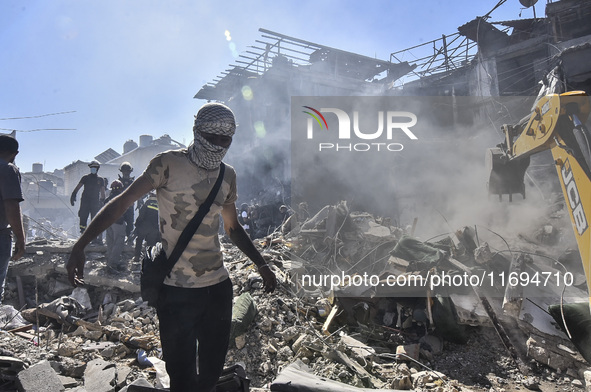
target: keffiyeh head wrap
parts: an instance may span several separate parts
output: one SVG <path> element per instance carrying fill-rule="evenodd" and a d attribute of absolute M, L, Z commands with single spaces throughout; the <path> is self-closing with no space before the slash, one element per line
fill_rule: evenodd
<path fill-rule="evenodd" d="M 228 149 L 228 148 L 215 145 L 207 141 L 201 134 L 201 132 L 219 135 L 229 136 L 233 136 L 236 128 L 236 124 L 234 115 L 230 108 L 222 104 L 216 103 L 208 103 L 201 107 L 196 116 L 193 130 L 194 134 L 194 142 L 188 147 L 189 159 L 198 166 L 209 170 L 216 169 L 220 164 Z"/>

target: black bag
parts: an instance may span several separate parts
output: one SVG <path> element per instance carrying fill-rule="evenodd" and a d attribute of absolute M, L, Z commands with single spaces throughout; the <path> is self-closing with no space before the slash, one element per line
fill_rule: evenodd
<path fill-rule="evenodd" d="M 160 241 L 148 249 L 142 260 L 142 267 L 140 279 L 140 288 L 142 299 L 148 302 L 148 305 L 155 307 L 164 281 L 167 275 L 169 275 L 174 265 L 181 255 L 188 244 L 205 216 L 209 211 L 212 204 L 221 186 L 225 170 L 225 164 L 222 162 L 217 180 L 204 203 L 200 205 L 199 209 L 195 215 L 187 225 L 181 234 L 169 258 L 168 259 Z"/>
<path fill-rule="evenodd" d="M 167 266 L 167 257 L 160 241 L 155 245 L 148 248 L 145 255 L 142 260 L 142 267 L 140 279 L 140 284 L 141 296 L 144 301 L 147 301 L 149 306 L 156 306 L 157 301 L 161 287 L 166 276 L 169 272 Z"/>

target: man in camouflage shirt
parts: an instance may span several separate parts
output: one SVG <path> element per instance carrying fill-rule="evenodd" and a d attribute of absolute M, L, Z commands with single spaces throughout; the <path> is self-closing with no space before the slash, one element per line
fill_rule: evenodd
<path fill-rule="evenodd" d="M 227 164 L 222 185 L 209 211 L 164 283 L 157 306 L 163 355 L 171 383 L 170 392 L 213 391 L 222 371 L 229 342 L 233 291 L 228 272 L 224 265 L 218 234 L 221 214 L 226 232 L 232 240 L 257 266 L 266 292 L 273 292 L 276 286 L 275 276 L 238 221 L 236 210 L 236 172 Z M 106 205 L 90 224 L 74 246 L 67 266 L 70 282 L 75 285 L 83 284 L 84 248 L 90 241 L 124 213 L 131 204 L 151 190 L 156 190 L 163 247 L 169 257 L 181 233 L 208 195 L 217 178 L 221 162 L 231 143 L 236 126 L 234 115 L 228 107 L 220 104 L 206 104 L 199 111 L 195 119 L 193 144 L 186 149 L 167 151 L 154 157 L 142 175 L 119 196 Z"/>

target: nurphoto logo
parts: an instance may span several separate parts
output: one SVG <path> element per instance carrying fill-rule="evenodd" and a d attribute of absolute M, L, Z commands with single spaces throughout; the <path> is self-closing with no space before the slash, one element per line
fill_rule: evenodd
<path fill-rule="evenodd" d="M 373 151 L 402 151 L 404 147 L 401 143 L 392 141 L 396 137 L 401 134 L 411 140 L 418 140 L 418 137 L 410 129 L 417 124 L 417 116 L 411 112 L 403 111 L 379 111 L 372 113 L 360 113 L 354 109 L 350 115 L 347 111 L 337 108 L 322 108 L 318 110 L 310 106 L 303 106 L 305 114 L 310 115 L 307 119 L 307 139 L 314 140 L 314 128 L 318 128 L 323 131 L 329 131 L 336 140 L 329 142 L 318 142 L 318 151 Z M 336 133 L 332 132 L 333 126 L 329 129 L 329 123 L 326 118 L 327 116 L 333 125 L 336 118 Z M 364 142 L 352 143 L 344 143 L 356 139 Z M 373 127 L 367 125 L 368 121 L 373 121 Z M 375 124 L 377 119 L 377 130 Z M 330 114 L 325 117 L 323 114 Z"/>

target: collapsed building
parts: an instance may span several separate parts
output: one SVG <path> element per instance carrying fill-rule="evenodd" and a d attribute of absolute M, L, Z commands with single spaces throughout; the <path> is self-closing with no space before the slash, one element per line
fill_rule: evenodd
<path fill-rule="evenodd" d="M 488 224 L 474 223 L 476 214 L 466 214 L 456 227 L 445 216 L 450 209 L 428 210 L 417 219 L 423 203 L 409 209 L 410 200 L 424 197 L 410 181 L 395 194 L 383 190 L 378 197 L 396 199 L 389 210 L 362 199 L 342 201 L 363 190 L 348 185 L 323 191 L 331 197 L 308 200 L 314 214 L 310 219 L 270 234 L 256 242 L 282 282 L 276 296 L 260 295 L 260 282 L 250 262 L 228 243 L 225 250 L 237 300 L 233 317 L 233 341 L 226 362 L 243 364 L 252 390 L 429 390 L 446 391 L 527 388 L 576 390 L 591 383 L 585 337 L 576 339 L 564 324 L 561 304 L 587 299 L 586 282 L 577 251 L 572 247 L 572 232 L 566 211 L 556 199 L 543 198 L 542 212 L 509 233 L 497 234 L 494 224 L 524 205 L 494 207 L 494 217 L 486 216 Z M 538 82 L 560 63 L 569 89 L 589 90 L 591 77 L 588 65 L 591 6 L 584 1 L 564 0 L 548 3 L 545 18 L 492 22 L 489 13 L 458 28 L 458 32 L 424 44 L 436 54 L 406 62 L 404 51 L 393 53 L 387 62 L 262 29 L 260 40 L 214 82 L 203 87 L 194 98 L 224 102 L 242 119 L 236 141 L 249 149 L 227 154 L 242 179 L 241 198 L 260 205 L 296 204 L 301 195 L 291 196 L 292 165 L 290 129 L 291 96 L 439 96 L 455 98 L 459 109 L 441 110 L 437 131 L 463 137 L 473 128 L 497 128 L 515 115 L 498 104 L 501 97 L 527 111 L 539 89 Z M 29 245 L 26 259 L 10 267 L 6 306 L 2 310 L 4 321 L 0 377 L 8 388 L 18 384 L 21 391 L 37 390 L 39 377 L 57 389 L 100 391 L 133 390 L 130 383 L 144 388 L 167 386 L 159 353 L 157 316 L 140 298 L 137 273 L 115 275 L 106 273 L 103 247 L 90 247 L 86 289 L 73 291 L 66 281 L 64 264 L 72 244 L 54 233 Z M 459 285 L 455 288 L 435 283 L 471 275 L 510 278 L 524 272 L 530 277 L 544 273 L 573 280 L 547 291 L 527 285 L 529 291 L 520 292 L 518 284 Z M 146 164 L 134 158 L 135 147 L 121 155 L 109 149 L 100 155 L 101 174 L 115 179 L 119 163 L 129 160 L 135 168 Z M 86 169 L 86 162 L 75 162 L 66 169 L 73 174 L 43 178 L 68 195 Z M 448 149 L 456 142 L 439 138 L 430 139 L 429 152 Z M 446 220 L 444 234 L 430 233 L 434 214 Z M 431 284 L 387 285 L 390 278 L 424 280 Z M 467 111 L 461 97 L 484 97 Z M 453 201 L 454 194 L 438 195 L 441 205 Z M 378 280 L 354 284 L 366 274 Z M 150 150 L 141 158 L 150 159 L 157 152 Z M 546 177 L 534 175 L 536 183 Z M 398 170 L 412 170 L 400 164 Z M 131 258 L 129 246 L 124 253 Z"/>
<path fill-rule="evenodd" d="M 489 13 L 459 27 L 457 32 L 417 46 L 393 53 L 388 61 L 381 60 L 349 52 L 260 28 L 261 37 L 216 79 L 199 90 L 194 98 L 227 103 L 243 121 L 235 140 L 251 152 L 238 157 L 230 150 L 228 159 L 243 163 L 238 165 L 239 175 L 246 180 L 242 196 L 257 201 L 258 191 L 265 186 L 277 189 L 288 183 L 291 175 L 290 126 L 291 96 L 414 96 L 437 97 L 480 97 L 477 103 L 464 106 L 458 101 L 458 106 L 450 110 L 444 109 L 438 119 L 442 134 L 452 128 L 465 130 L 459 137 L 464 137 L 483 124 L 490 130 L 515 120 L 509 107 L 530 107 L 539 90 L 539 83 L 557 64 L 561 64 L 569 90 L 589 90 L 591 77 L 588 66 L 590 30 L 585 21 L 589 16 L 589 6 L 584 2 L 571 0 L 547 3 L 546 17 L 493 22 Z"/>

